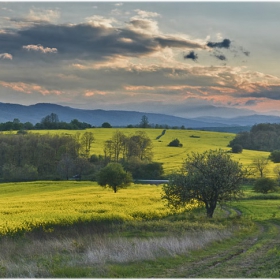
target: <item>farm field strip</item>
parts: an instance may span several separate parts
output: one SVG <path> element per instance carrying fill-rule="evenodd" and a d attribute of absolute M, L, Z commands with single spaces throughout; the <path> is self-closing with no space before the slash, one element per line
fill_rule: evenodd
<path fill-rule="evenodd" d="M 0 234 L 12 234 L 18 231 L 28 231 L 38 227 L 50 227 L 61 224 L 70 225 L 78 221 L 82 221 L 86 222 L 93 221 L 121 221 L 151 219 L 165 217 L 170 213 L 161 199 L 161 187 L 153 185 L 133 185 L 114 194 L 111 189 L 105 189 L 92 182 L 86 182 L 64 181 L 62 182 L 47 182 L 9 183 L 0 185 Z"/>

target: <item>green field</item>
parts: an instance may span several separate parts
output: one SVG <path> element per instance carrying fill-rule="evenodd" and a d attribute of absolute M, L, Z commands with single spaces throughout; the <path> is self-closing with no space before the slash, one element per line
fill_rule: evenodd
<path fill-rule="evenodd" d="M 95 128 L 85 130 L 93 132 L 95 139 L 91 149 L 91 154 L 104 155 L 104 142 L 112 137 L 114 132 L 118 130 L 127 135 L 132 135 L 137 131 L 145 131 L 153 143 L 153 152 L 154 154 L 153 161 L 159 162 L 163 163 L 165 174 L 169 174 L 181 168 L 183 162 L 187 154 L 194 151 L 201 152 L 211 149 L 219 149 L 219 148 L 230 151 L 232 148 L 227 147 L 229 143 L 236 135 L 231 133 L 213 132 L 189 130 L 184 130 L 168 129 L 165 134 L 161 138 L 157 140 L 157 136 L 161 135 L 162 130 L 160 129 L 121 128 L 118 129 L 112 128 L 107 129 L 103 128 Z M 239 160 L 245 166 L 250 166 L 255 157 L 268 157 L 269 152 L 254 151 L 248 150 L 243 150 L 242 154 L 232 154 L 232 159 Z M 60 130 L 46 131 L 31 131 L 31 133 L 48 133 L 69 134 L 82 133 L 85 131 L 70 131 Z M 177 137 L 183 145 L 183 147 L 168 147 L 167 145 Z M 274 163 L 270 162 L 267 168 L 267 176 L 271 177 L 275 176 L 273 172 Z"/>
<path fill-rule="evenodd" d="M 0 277 L 7 278 L 27 277 L 32 278 L 42 277 L 107 278 L 209 278 L 242 278 L 267 277 L 280 278 L 280 246 L 279 240 L 280 220 L 280 193 L 261 195 L 253 192 L 251 184 L 243 187 L 245 195 L 242 200 L 217 208 L 212 219 L 207 219 L 203 208 L 196 207 L 175 213 L 168 210 L 161 199 L 162 186 L 134 184 L 115 193 L 111 189 L 99 187 L 96 182 L 82 181 L 40 181 L 20 183 L 0 183 L 0 247 Z M 188 130 L 167 130 L 164 136 L 156 140 L 163 130 L 153 129 L 144 130 L 153 141 L 154 161 L 162 162 L 166 174 L 179 169 L 188 153 L 220 148 L 230 150 L 227 146 L 230 140 L 234 138 L 234 134 Z M 90 129 L 94 134 L 95 140 L 90 154 L 103 154 L 103 143 L 111 137 L 116 129 L 99 129 Z M 230 154 L 234 159 L 239 160 L 246 166 L 250 166 L 255 157 L 266 156 L 270 153 L 244 150 L 241 154 Z M 179 148 L 167 147 L 168 143 L 177 137 L 184 146 Z M 272 177 L 275 164 L 270 162 L 267 175 Z M 128 135 L 140 129 L 118 129 Z M 59 131 L 61 133 L 77 134 L 77 131 Z M 59 133 L 56 131 L 41 131 L 38 133 Z"/>

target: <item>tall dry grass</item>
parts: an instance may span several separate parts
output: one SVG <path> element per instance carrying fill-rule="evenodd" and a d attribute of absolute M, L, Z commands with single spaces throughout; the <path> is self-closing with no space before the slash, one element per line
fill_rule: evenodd
<path fill-rule="evenodd" d="M 0 278 L 25 278 L 52 277 L 52 269 L 59 267 L 82 267 L 100 265 L 106 265 L 106 263 L 124 263 L 147 260 L 152 260 L 161 257 L 165 257 L 186 254 L 190 251 L 200 249 L 206 246 L 213 241 L 219 241 L 231 236 L 231 232 L 228 231 L 208 230 L 192 233 L 187 233 L 184 235 L 178 236 L 143 238 L 110 237 L 103 235 L 81 235 L 74 238 L 68 237 L 58 237 L 46 239 L 20 239 L 16 240 L 5 238 L 0 241 L 1 248 L 0 253 Z"/>

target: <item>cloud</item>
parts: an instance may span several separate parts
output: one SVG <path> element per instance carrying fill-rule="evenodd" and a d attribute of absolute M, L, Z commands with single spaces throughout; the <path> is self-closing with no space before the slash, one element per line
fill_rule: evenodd
<path fill-rule="evenodd" d="M 264 98 L 274 100 L 280 100 L 280 83 L 279 85 L 273 86 L 266 86 L 262 88 L 257 91 L 251 92 L 247 92 L 243 94 L 243 96 L 248 97 L 260 98 Z"/>
<path fill-rule="evenodd" d="M 35 24 L 42 23 L 47 23 L 56 22 L 60 17 L 60 12 L 56 10 L 47 10 L 39 9 L 33 8 L 35 9 L 30 9 L 28 15 L 24 17 L 20 17 L 10 18 L 10 21 L 20 23 L 37 23 Z"/>
<path fill-rule="evenodd" d="M 204 46 L 197 42 L 182 38 L 178 37 L 166 36 L 165 37 L 161 36 L 162 37 L 156 37 L 155 40 L 160 43 L 161 46 L 163 47 L 167 47 L 186 48 L 193 48 L 200 49 L 204 48 Z"/>
<path fill-rule="evenodd" d="M 259 104 L 258 100 L 249 100 L 245 102 L 245 106 L 255 106 L 258 102 Z"/>
<path fill-rule="evenodd" d="M 240 47 L 241 52 L 246 56 L 249 56 L 250 54 L 250 52 L 246 50 L 245 51 L 243 47 Z"/>
<path fill-rule="evenodd" d="M 7 53 L 1 53 L 0 55 L 0 59 L 5 59 L 12 60 L 13 58 L 13 56 L 11 54 Z"/>
<path fill-rule="evenodd" d="M 0 53 L 5 53 L 7 49 L 12 56 L 22 60 L 30 58 L 25 50 L 39 51 L 42 53 L 57 53 L 54 62 L 69 60 L 92 60 L 97 61 L 108 60 L 113 57 L 118 56 L 138 58 L 152 55 L 163 51 L 167 48 L 186 49 L 204 49 L 205 45 L 178 35 L 168 35 L 159 32 L 156 21 L 145 19 L 131 20 L 127 26 L 117 28 L 113 26 L 114 19 L 95 16 L 87 19 L 92 22 L 81 24 L 37 24 L 20 29 L 11 33 L 0 33 Z M 43 59 L 43 56 L 37 59 Z"/>
<path fill-rule="evenodd" d="M 2 86 L 6 88 L 9 88 L 15 91 L 22 92 L 27 93 L 25 94 L 39 93 L 43 95 L 49 95 L 51 94 L 56 95 L 60 95 L 62 92 L 58 90 L 49 90 L 37 84 L 32 83 L 30 84 L 22 82 L 16 82 L 12 83 L 1 81 L 0 82 L 0 86 Z"/>
<path fill-rule="evenodd" d="M 25 45 L 27 46 L 23 46 L 22 48 L 27 50 L 28 51 L 35 51 L 43 53 L 57 53 L 57 48 L 54 48 L 44 47 L 40 45 Z"/>
<path fill-rule="evenodd" d="M 228 59 L 224 56 L 226 55 L 220 54 L 214 54 L 214 56 L 218 59 L 224 61 Z"/>
<path fill-rule="evenodd" d="M 225 39 L 221 42 L 208 42 L 207 45 L 208 47 L 213 48 L 224 48 L 229 49 L 230 47 L 231 41 L 229 39 Z"/>
<path fill-rule="evenodd" d="M 97 27 L 101 27 L 110 28 L 112 27 L 112 23 L 114 23 L 117 21 L 113 18 L 106 18 L 102 16 L 96 15 L 93 16 L 85 18 L 85 20 L 93 26 Z"/>
<path fill-rule="evenodd" d="M 161 15 L 155 12 L 151 12 L 138 9 L 136 9 L 135 12 L 137 12 L 138 16 L 142 18 L 158 17 Z"/>
<path fill-rule="evenodd" d="M 193 59 L 191 60 L 196 61 L 198 59 L 198 55 L 197 54 L 196 55 L 194 51 L 190 51 L 189 54 L 185 55 L 184 58 L 185 59 Z"/>

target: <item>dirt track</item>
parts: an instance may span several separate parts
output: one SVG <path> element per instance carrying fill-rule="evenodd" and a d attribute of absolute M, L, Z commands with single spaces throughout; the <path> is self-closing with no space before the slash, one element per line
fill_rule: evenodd
<path fill-rule="evenodd" d="M 279 221 L 271 221 L 257 224 L 258 228 L 256 232 L 248 236 L 232 246 L 221 246 L 215 253 L 213 249 L 208 253 L 206 248 L 202 253 L 202 257 L 192 257 L 189 261 L 178 267 L 172 269 L 168 269 L 162 272 L 162 274 L 154 277 L 167 278 L 172 278 L 176 277 L 185 278 L 252 278 L 257 277 L 266 278 L 270 277 L 275 278 L 280 278 L 280 265 L 279 261 L 280 249 L 280 225 Z M 239 216 L 240 213 L 238 210 L 234 209 Z"/>

